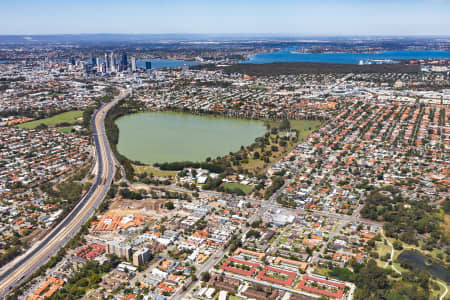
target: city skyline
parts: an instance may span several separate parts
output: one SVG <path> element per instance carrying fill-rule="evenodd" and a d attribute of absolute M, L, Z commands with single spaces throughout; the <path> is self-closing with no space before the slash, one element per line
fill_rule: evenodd
<path fill-rule="evenodd" d="M 323 299 L 450 300 L 450 0 L 127 0 L 0 0 L 0 299 L 227 300 L 306 300 Z"/>
<path fill-rule="evenodd" d="M 276 3 L 269 1 L 216 1 L 212 3 L 203 0 L 189 1 L 179 0 L 170 2 L 133 0 L 128 2 L 99 0 L 94 2 L 82 0 L 76 2 L 47 0 L 36 2 L 28 0 L 15 1 L 5 0 L 0 5 L 0 35 L 27 35 L 113 33 L 126 34 L 156 33 L 211 34 L 218 33 L 279 34 L 303 36 L 344 35 L 450 35 L 450 2 L 445 0 L 420 0 L 408 1 L 402 0 L 392 1 L 348 0 L 339 2 L 328 0 L 319 2 L 283 0 Z"/>

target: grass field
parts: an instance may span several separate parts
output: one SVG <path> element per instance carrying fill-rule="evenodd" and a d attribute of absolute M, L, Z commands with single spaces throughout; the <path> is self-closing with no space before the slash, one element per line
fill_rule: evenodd
<path fill-rule="evenodd" d="M 391 248 L 389 245 L 385 245 L 383 241 L 379 242 L 376 242 L 376 251 L 379 255 L 379 258 L 377 259 L 376 260 L 378 266 L 381 267 L 385 267 L 383 266 L 387 263 L 381 260 L 382 255 L 383 256 L 391 253 Z"/>
<path fill-rule="evenodd" d="M 228 299 L 231 300 L 243 300 L 246 298 L 242 298 L 234 295 L 230 295 Z"/>
<path fill-rule="evenodd" d="M 299 133 L 298 138 L 298 142 L 302 142 L 311 132 L 317 129 L 322 125 L 322 121 L 310 120 L 290 120 L 291 128 L 297 130 Z"/>
<path fill-rule="evenodd" d="M 77 119 L 82 117 L 84 111 L 80 111 L 76 110 L 75 111 L 71 111 L 55 115 L 49 118 L 36 120 L 18 125 L 19 128 L 28 129 L 33 129 L 40 125 L 40 124 L 44 124 L 48 126 L 54 126 L 58 124 L 63 123 L 73 124 L 77 123 Z"/>
<path fill-rule="evenodd" d="M 152 166 L 143 165 L 145 166 L 135 165 L 134 164 L 132 165 L 134 169 L 136 174 L 141 174 L 145 172 L 147 172 L 149 175 L 150 173 L 157 177 L 167 177 L 171 176 L 173 177 L 177 176 L 178 172 L 179 171 L 167 171 L 158 169 Z"/>
<path fill-rule="evenodd" d="M 253 189 L 253 187 L 248 185 L 244 185 L 239 183 L 225 183 L 223 185 L 225 189 L 235 189 L 237 188 L 241 190 L 246 194 L 250 193 Z"/>
<path fill-rule="evenodd" d="M 58 129 L 59 132 L 64 133 L 70 133 L 72 131 L 72 127 L 62 127 Z"/>

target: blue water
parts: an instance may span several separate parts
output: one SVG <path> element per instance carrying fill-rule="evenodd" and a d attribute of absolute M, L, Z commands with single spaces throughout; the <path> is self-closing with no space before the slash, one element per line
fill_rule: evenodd
<path fill-rule="evenodd" d="M 0 64 L 5 64 L 11 62 L 8 60 L 0 60 Z"/>
<path fill-rule="evenodd" d="M 152 65 L 152 69 L 173 68 L 177 68 L 182 67 L 185 65 L 191 66 L 198 65 L 201 63 L 190 61 L 176 60 L 156 59 L 138 59 L 136 62 L 137 67 L 144 68 L 145 68 L 145 62 L 147 61 L 151 61 Z"/>
<path fill-rule="evenodd" d="M 417 51 L 389 51 L 369 54 L 363 53 L 322 53 L 318 54 L 300 53 L 293 53 L 294 49 L 286 49 L 277 52 L 256 54 L 251 56 L 249 60 L 240 62 L 243 63 L 251 63 L 258 64 L 278 62 L 314 62 L 331 63 L 354 64 L 358 64 L 360 60 L 385 59 L 393 59 L 391 60 L 400 59 L 421 59 L 444 58 L 450 58 L 450 51 L 433 51 L 429 50 Z"/>

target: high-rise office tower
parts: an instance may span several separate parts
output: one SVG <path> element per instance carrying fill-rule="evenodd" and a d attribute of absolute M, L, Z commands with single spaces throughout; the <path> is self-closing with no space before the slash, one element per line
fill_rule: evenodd
<path fill-rule="evenodd" d="M 82 66 L 84 66 L 84 70 L 86 74 L 87 74 L 91 72 L 91 65 L 87 63 Z"/>
<path fill-rule="evenodd" d="M 128 63 L 127 54 L 125 53 L 122 54 L 121 65 L 121 69 L 123 70 L 127 70 L 128 66 Z"/>
<path fill-rule="evenodd" d="M 104 63 L 106 64 L 106 71 L 109 72 L 110 70 L 110 61 L 107 54 L 105 53 Z"/>
<path fill-rule="evenodd" d="M 136 59 L 135 57 L 131 57 L 131 68 L 132 72 L 136 72 Z"/>
<path fill-rule="evenodd" d="M 111 72 L 115 72 L 116 71 L 115 68 L 115 63 L 114 54 L 115 53 L 111 52 L 110 57 L 110 70 Z"/>
<path fill-rule="evenodd" d="M 146 70 L 151 70 L 152 66 L 152 65 L 151 61 L 147 61 L 146 60 L 145 65 Z"/>

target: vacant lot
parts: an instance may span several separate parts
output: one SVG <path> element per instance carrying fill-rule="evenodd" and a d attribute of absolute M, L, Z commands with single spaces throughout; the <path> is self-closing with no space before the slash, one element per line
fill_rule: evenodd
<path fill-rule="evenodd" d="M 48 126 L 54 126 L 63 123 L 73 124 L 77 123 L 77 119 L 81 118 L 83 113 L 84 112 L 76 110 L 74 111 L 70 111 L 55 115 L 49 118 L 36 120 L 18 125 L 18 127 L 25 129 L 33 129 L 40 125 L 40 124 L 44 124 Z"/>

